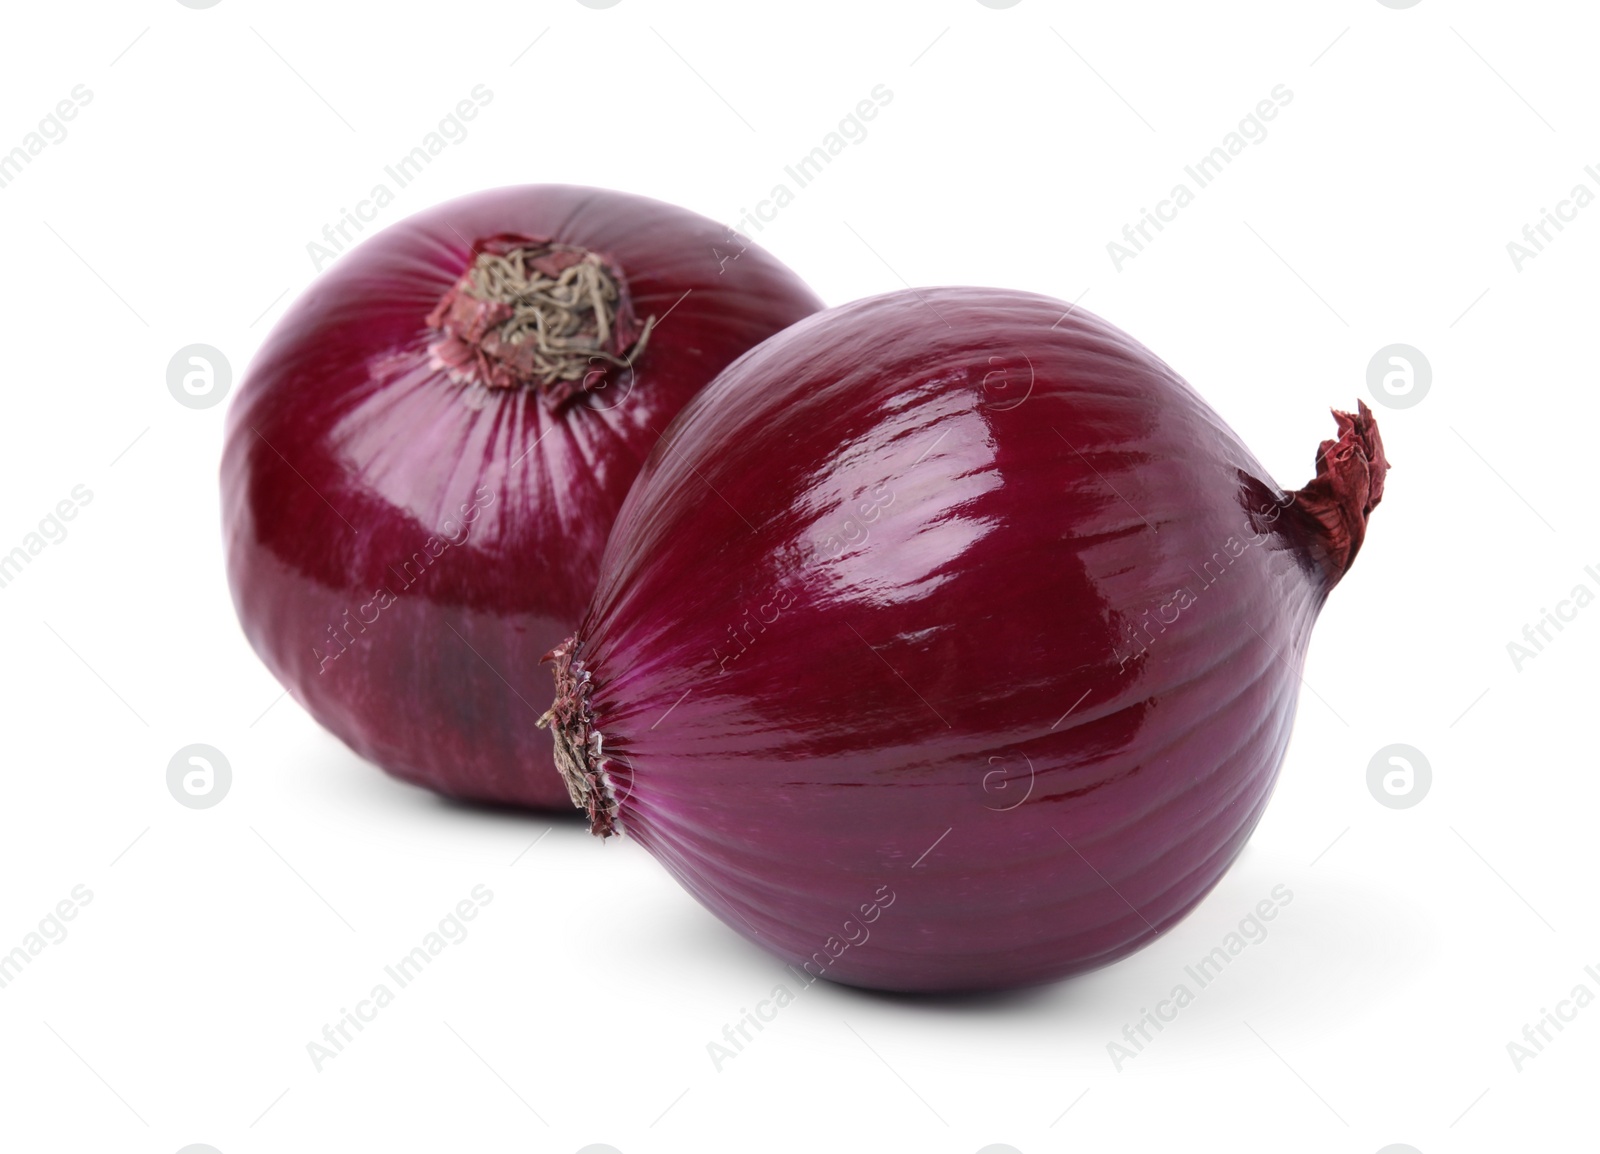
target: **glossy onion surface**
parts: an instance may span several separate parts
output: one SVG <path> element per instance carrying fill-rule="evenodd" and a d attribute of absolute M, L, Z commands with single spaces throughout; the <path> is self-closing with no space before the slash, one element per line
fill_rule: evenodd
<path fill-rule="evenodd" d="M 1387 467 L 1370 413 L 1337 414 L 1340 434 L 1317 452 L 1318 478 L 1299 492 L 1281 491 L 1218 416 L 1173 371 L 1121 331 L 1055 300 L 1002 290 L 948 288 L 891 294 L 821 313 L 770 340 L 731 366 L 669 429 L 625 504 L 604 559 L 598 591 L 575 637 L 556 659 L 558 754 L 588 796 L 597 833 L 617 828 L 638 840 L 729 926 L 810 973 L 853 985 L 910 991 L 982 990 L 1041 982 L 1108 963 L 1135 950 L 1181 919 L 1222 876 L 1263 812 L 1289 737 L 1302 658 L 1316 612 L 1358 548 Z"/>
<path fill-rule="evenodd" d="M 484 192 L 427 210 L 367 240 L 324 274 L 287 313 L 260 350 L 229 415 L 222 481 L 229 577 L 240 621 L 263 661 L 317 720 L 361 754 L 401 777 L 461 798 L 565 809 L 569 795 L 551 765 L 550 735 L 534 724 L 549 695 L 540 657 L 569 634 L 594 588 L 601 553 L 617 510 L 660 432 L 690 398 L 738 355 L 822 305 L 797 277 L 760 249 L 731 247 L 724 227 L 682 209 L 621 193 L 565 186 L 528 186 Z M 631 367 L 607 369 L 558 405 L 532 387 L 490 388 L 462 380 L 440 364 L 430 314 L 493 237 L 541 238 L 597 253 L 621 273 L 637 319 L 657 322 Z"/>

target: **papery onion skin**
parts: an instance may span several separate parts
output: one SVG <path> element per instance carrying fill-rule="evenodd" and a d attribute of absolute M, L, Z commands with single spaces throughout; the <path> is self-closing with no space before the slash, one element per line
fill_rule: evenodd
<path fill-rule="evenodd" d="M 1116 961 L 1178 922 L 1223 875 L 1263 813 L 1288 741 L 1310 625 L 1357 550 L 1388 470 L 1374 421 L 1364 404 L 1317 453 L 1318 479 L 1296 494 L 1281 491 L 1228 427 L 1168 366 L 1110 324 L 1054 300 L 1005 290 L 948 288 L 896 293 L 833 309 L 780 334 L 731 366 L 668 430 L 619 515 L 594 599 L 574 638 L 555 652 L 557 755 L 587 801 L 596 833 L 625 830 L 730 926 L 795 965 L 841 983 L 899 991 L 985 990 L 1039 983 Z"/>
<path fill-rule="evenodd" d="M 539 658 L 570 632 L 591 593 L 610 525 L 647 453 L 681 407 L 736 356 L 823 305 L 796 275 L 756 247 L 730 242 L 728 229 L 686 210 L 628 194 L 568 186 L 519 186 L 484 192 L 428 209 L 375 236 L 339 260 L 288 311 L 257 355 L 229 414 L 221 481 L 228 570 L 238 615 L 252 645 L 275 675 L 321 724 L 392 774 L 458 798 L 566 811 L 572 803 L 551 763 L 551 738 L 534 724 L 549 694 Z M 594 252 L 623 277 L 636 321 L 610 351 L 617 352 L 653 317 L 656 323 L 629 369 L 596 357 L 597 372 L 551 393 L 496 377 L 493 388 L 461 378 L 475 368 L 430 318 L 477 257 L 526 238 Z M 453 376 L 440 356 L 460 362 Z"/>

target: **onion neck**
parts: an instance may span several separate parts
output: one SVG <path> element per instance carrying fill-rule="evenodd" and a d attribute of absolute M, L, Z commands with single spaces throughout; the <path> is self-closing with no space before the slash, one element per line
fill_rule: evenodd
<path fill-rule="evenodd" d="M 1333 410 L 1338 430 L 1336 438 L 1321 442 L 1316 457 L 1316 476 L 1306 486 L 1290 494 L 1295 515 L 1292 523 L 1303 549 L 1324 575 L 1324 593 L 1342 579 L 1363 543 L 1368 517 L 1381 500 L 1389 466 L 1373 414 L 1364 402 L 1359 401 L 1357 414 Z"/>
<path fill-rule="evenodd" d="M 479 244 L 472 262 L 426 318 L 436 337 L 430 347 L 436 365 L 458 382 L 496 390 L 535 389 L 548 406 L 556 409 L 575 396 L 603 386 L 612 370 L 631 366 L 642 353 L 656 319 L 636 320 L 623 271 L 598 253 L 542 239 L 506 235 Z"/>
<path fill-rule="evenodd" d="M 556 691 L 554 703 L 538 722 L 539 727 L 550 727 L 554 741 L 556 766 L 565 783 L 574 806 L 588 814 L 592 833 L 603 838 L 616 832 L 617 805 L 601 765 L 601 735 L 595 728 L 593 714 L 588 701 L 592 683 L 589 673 L 576 658 L 583 644 L 574 635 L 545 656 L 544 660 L 553 663 Z"/>

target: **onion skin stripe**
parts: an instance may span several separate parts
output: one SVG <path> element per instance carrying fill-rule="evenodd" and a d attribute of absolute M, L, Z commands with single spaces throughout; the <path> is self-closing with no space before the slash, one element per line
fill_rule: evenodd
<path fill-rule="evenodd" d="M 1064 896 L 1053 905 L 1029 906 L 1026 916 L 1047 921 L 1055 910 L 1079 904 L 1085 897 L 1094 897 L 1111 887 L 1120 910 L 1104 921 L 1075 923 L 1073 933 L 1056 940 L 1068 940 L 1084 932 L 1129 921 L 1131 932 L 1125 941 L 1106 949 L 1106 963 L 1135 950 L 1144 941 L 1176 923 L 1221 877 L 1213 877 L 1199 894 L 1185 894 L 1175 909 L 1163 914 L 1158 908 L 1169 893 L 1198 877 L 1199 870 L 1171 876 L 1171 884 L 1139 900 L 1132 895 L 1140 889 L 1139 880 L 1153 873 L 1160 876 L 1164 858 L 1182 852 L 1188 842 L 1171 846 L 1126 876 L 1095 881 L 1088 889 Z M 743 889 L 735 879 L 724 877 L 719 886 L 711 887 L 706 880 L 713 860 L 692 853 L 693 839 L 661 839 L 666 831 L 652 822 L 648 847 L 660 855 L 668 856 L 676 863 L 675 874 L 687 873 L 696 879 L 695 890 L 713 888 L 727 897 Z M 1270 794 L 1270 786 L 1261 791 L 1235 828 L 1229 831 L 1229 841 L 1238 840 L 1233 855 L 1241 848 L 1245 837 L 1258 821 Z M 1217 811 L 1196 821 L 1190 840 L 1217 832 L 1213 819 L 1234 808 L 1237 800 L 1249 791 L 1250 781 L 1246 778 Z M 763 921 L 776 920 L 776 911 L 754 902 L 748 895 L 737 902 L 747 914 Z M 766 944 L 760 935 L 745 932 L 754 924 L 751 916 L 737 915 L 724 919 L 730 927 L 759 943 Z M 1063 842 L 1062 860 L 1074 860 L 1084 849 L 1074 842 L 1070 848 Z M 918 953 L 906 951 L 907 957 L 921 957 Z M 1102 961 L 1083 966 L 1091 969 Z M 644 844 L 644 835 L 636 834 Z"/>
<path fill-rule="evenodd" d="M 1219 850 L 1189 873 L 1174 877 L 1170 885 L 1136 910 L 1121 904 L 1121 912 L 1102 922 L 1081 923 L 1075 927 L 1079 932 L 1128 923 L 1132 932 L 1097 952 L 1086 955 L 1069 970 L 1041 967 L 1039 975 L 1006 984 L 1010 986 L 1034 985 L 1096 969 L 1125 957 L 1185 918 L 1221 879 L 1222 873 L 1235 858 L 1265 809 L 1268 798 L 1265 794 L 1234 831 L 1238 844 Z M 769 938 L 753 931 L 753 920 L 735 912 L 723 913 L 718 905 L 706 899 L 709 894 L 728 896 L 725 888 L 709 885 L 700 871 L 686 870 L 683 858 L 641 837 L 640 842 L 651 852 L 668 861 L 669 867 L 682 884 L 713 909 L 728 927 L 748 939 L 771 950 L 775 948 Z M 1188 885 L 1201 878 L 1210 878 L 1200 886 L 1190 888 L 1166 915 L 1152 915 L 1151 904 L 1179 887 Z M 926 953 L 882 948 L 881 941 L 874 949 L 873 958 L 881 954 L 890 967 L 896 959 L 926 960 Z M 880 981 L 848 977 L 836 971 L 825 975 L 835 981 L 880 989 Z M 738 904 L 764 922 L 775 920 L 773 914 L 745 902 Z M 1074 934 L 1058 938 L 1036 940 L 1030 946 L 1041 949 L 1074 939 Z M 812 955 L 778 950 L 792 965 L 804 962 Z M 946 992 L 962 989 L 939 984 L 927 988 Z M 970 955 L 978 960 L 989 955 L 981 948 Z M 976 989 L 1000 988 L 986 983 L 970 987 Z M 1035 910 L 1035 918 L 1046 917 L 1046 910 Z"/>
<path fill-rule="evenodd" d="M 713 838 L 712 831 L 677 816 L 673 809 L 644 802 L 641 798 L 631 798 L 622 805 L 620 816 L 625 825 L 631 808 L 638 814 L 640 824 L 648 824 L 664 835 L 668 826 L 679 829 L 678 838 L 705 841 Z M 1134 823 L 1153 816 L 1169 806 L 1180 803 L 1191 796 L 1190 791 L 1182 791 L 1156 802 L 1151 808 L 1132 814 L 1123 823 L 1102 827 L 1089 841 L 1075 844 L 1091 846 L 1116 836 Z M 1219 707 L 1218 713 L 1226 711 L 1263 681 L 1276 662 L 1269 658 L 1262 667 L 1235 695 Z M 1225 768 L 1229 759 L 1237 754 L 1259 731 L 1251 729 L 1241 740 L 1238 746 L 1217 760 L 1206 777 Z M 1172 732 L 1166 745 L 1152 747 L 1150 752 L 1157 755 L 1169 752 L 1193 735 L 1191 730 Z M 867 786 L 876 789 L 903 789 L 900 783 L 884 783 Z M 780 869 L 789 863 L 774 857 L 772 864 Z M 1292 712 L 1294 702 L 1292 698 L 1282 706 Z M 1102 788 L 1107 783 L 1102 782 L 1090 789 Z M 656 795 L 664 798 L 672 796 L 669 792 Z M 1264 717 L 1260 725 L 1264 727 L 1268 719 Z M 730 843 L 726 843 L 728 848 L 739 848 Z M 1206 779 L 1197 778 L 1195 785 Z"/>
<path fill-rule="evenodd" d="M 1264 791 L 1248 777 L 1241 777 L 1232 791 L 1217 799 L 1213 808 L 1194 816 L 1195 832 L 1188 841 L 1171 846 L 1143 863 L 1128 864 L 1120 875 L 1085 879 L 1085 889 L 1059 895 L 1055 903 L 1028 906 L 1027 917 L 1054 921 L 1054 912 L 1090 901 L 1109 884 L 1119 896 L 1105 920 L 1080 922 L 1057 940 L 1070 941 L 1085 933 L 1127 923 L 1127 936 L 1086 959 L 1070 972 L 1079 972 L 1126 955 L 1182 917 L 1215 884 L 1220 874 L 1199 885 L 1195 869 L 1175 875 L 1169 885 L 1147 896 L 1135 897 L 1146 875 L 1160 876 L 1167 858 L 1184 855 L 1193 839 L 1219 834 L 1213 820 L 1232 808 L 1255 784 L 1259 795 L 1237 829 L 1225 831 L 1228 841 L 1244 842 L 1238 830 L 1253 827 L 1270 793 L 1270 781 Z M 674 872 L 696 893 L 717 893 L 732 903 L 725 921 L 737 932 L 770 948 L 769 936 L 750 930 L 768 921 L 783 925 L 780 912 L 784 892 L 749 890 L 736 876 L 717 876 L 715 852 L 693 848 L 715 840 L 713 833 L 674 813 L 634 801 L 623 805 L 624 822 L 641 844 L 674 863 Z M 1280 747 L 1288 740 L 1286 716 L 1292 713 L 1295 682 L 1282 687 L 1291 700 L 1276 699 L 1258 725 L 1247 730 L 1237 746 L 1224 752 L 1195 784 L 1225 770 L 1248 746 L 1258 743 L 1270 724 L 1279 732 L 1271 743 Z M 1071 850 L 1063 843 L 1058 859 L 1071 862 L 1081 855 L 1093 866 L 1092 850 L 1133 825 L 1148 821 L 1162 811 L 1192 803 L 1193 791 L 1175 793 L 1151 809 L 1129 815 L 1125 821 L 1102 829 L 1086 842 L 1074 839 Z M 1263 682 L 1280 659 L 1267 652 L 1252 676 L 1218 712 L 1226 712 Z M 1168 743 L 1154 749 L 1164 755 L 1193 737 L 1192 729 L 1170 733 Z M 1251 646 L 1265 647 L 1253 635 L 1234 652 L 1223 656 L 1216 664 L 1227 664 Z M 1159 909 L 1169 892 L 1184 889 L 1174 908 L 1164 913 Z M 853 964 L 830 976 L 849 982 Z M 789 865 L 773 860 L 774 876 L 783 876 Z M 1179 685 L 1179 689 L 1203 679 L 1204 671 Z M 1124 901 L 1132 902 L 1137 911 L 1129 910 Z M 922 954 L 904 951 L 912 959 Z M 630 808 L 638 817 L 630 821 Z"/>

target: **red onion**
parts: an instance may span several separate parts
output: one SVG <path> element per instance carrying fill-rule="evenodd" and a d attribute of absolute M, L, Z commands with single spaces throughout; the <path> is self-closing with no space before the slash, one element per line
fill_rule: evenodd
<path fill-rule="evenodd" d="M 566 809 L 567 790 L 552 771 L 550 738 L 534 725 L 546 690 L 539 658 L 569 633 L 591 594 L 611 523 L 649 449 L 678 410 L 736 356 L 822 305 L 796 276 L 760 249 L 733 250 L 724 227 L 682 209 L 626 194 L 574 187 L 530 186 L 495 190 L 442 204 L 388 229 L 340 260 L 295 304 L 267 340 L 230 411 L 222 478 L 229 571 L 236 607 L 249 639 L 271 670 L 317 720 L 363 755 L 400 777 L 461 798 Z"/>
<path fill-rule="evenodd" d="M 1110 963 L 1181 920 L 1228 868 L 1264 809 L 1288 740 L 1310 626 L 1356 554 L 1388 468 L 1371 412 L 1337 413 L 1338 438 L 1322 443 L 1311 484 L 1286 494 L 1192 388 L 1142 346 L 1101 320 L 1043 297 L 991 289 L 949 288 L 890 294 L 818 314 L 759 346 L 725 371 L 665 433 L 619 515 L 590 608 L 555 658 L 557 761 L 597 834 L 626 830 L 729 925 L 808 973 L 859 986 L 908 991 L 977 990 L 1032 984 Z"/>

